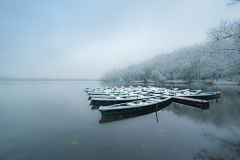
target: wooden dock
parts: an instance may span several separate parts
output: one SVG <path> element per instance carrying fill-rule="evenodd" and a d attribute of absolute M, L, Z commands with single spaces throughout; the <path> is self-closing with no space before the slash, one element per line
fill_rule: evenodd
<path fill-rule="evenodd" d="M 209 109 L 209 102 L 205 100 L 201 100 L 189 98 L 179 97 L 172 97 L 171 101 L 174 102 L 183 104 L 199 108 L 203 110 L 208 109 Z"/>

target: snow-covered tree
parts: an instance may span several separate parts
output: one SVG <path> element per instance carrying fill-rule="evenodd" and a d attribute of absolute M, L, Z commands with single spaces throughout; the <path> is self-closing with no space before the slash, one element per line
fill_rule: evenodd
<path fill-rule="evenodd" d="M 228 3 L 227 6 L 232 6 L 239 2 L 240 2 L 240 0 L 232 0 L 232 2 Z"/>
<path fill-rule="evenodd" d="M 119 80 L 128 81 L 147 81 L 150 79 L 154 81 L 160 81 L 164 79 L 173 80 L 181 79 L 186 80 L 197 80 L 213 78 L 232 77 L 239 77 L 240 69 L 240 21 L 236 21 L 229 23 L 226 21 L 222 21 L 220 27 L 216 28 L 211 28 L 207 33 L 207 40 L 205 43 L 189 47 L 177 49 L 170 53 L 164 53 L 156 55 L 154 58 L 135 64 L 130 65 L 126 68 L 113 70 L 106 73 L 101 79 L 105 81 L 121 81 Z"/>
<path fill-rule="evenodd" d="M 220 27 L 216 28 L 211 28 L 207 33 L 208 40 L 207 43 L 206 47 L 204 49 L 204 53 L 206 53 L 205 58 L 204 56 L 205 63 L 204 61 L 205 65 L 207 62 L 209 68 L 208 72 L 210 72 L 220 75 L 224 71 L 230 72 L 232 70 L 236 70 L 234 71 L 239 72 L 240 60 L 240 21 L 236 21 L 232 23 L 227 23 L 227 21 L 222 21 Z"/>

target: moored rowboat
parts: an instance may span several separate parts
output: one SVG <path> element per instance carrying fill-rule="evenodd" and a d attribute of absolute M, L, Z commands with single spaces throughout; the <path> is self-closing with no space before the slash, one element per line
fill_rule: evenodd
<path fill-rule="evenodd" d="M 203 99 L 208 100 L 213 99 L 220 98 L 221 92 L 219 91 L 217 92 L 212 92 L 200 93 L 187 95 L 183 94 L 178 94 L 175 96 L 182 97 L 197 99 Z"/>
<path fill-rule="evenodd" d="M 103 106 L 99 107 L 99 110 L 103 116 L 109 115 L 120 114 L 130 113 L 140 111 L 147 109 L 149 109 L 155 107 L 156 109 L 162 105 L 170 104 L 168 103 L 170 102 L 172 97 L 166 96 L 162 96 L 164 97 L 158 97 L 146 99 L 134 101 L 129 103 L 124 103 L 107 106 Z"/>
<path fill-rule="evenodd" d="M 146 99 L 158 97 L 160 97 L 160 95 L 153 95 L 155 94 L 147 96 L 142 95 L 130 97 L 130 96 L 117 97 L 101 98 L 92 98 L 91 100 L 91 104 L 94 105 L 109 105 L 123 103 L 131 102 L 133 101 Z"/>
<path fill-rule="evenodd" d="M 145 109 L 148 109 L 154 107 L 158 108 L 157 107 L 166 103 L 169 103 L 172 97 L 165 96 L 163 97 L 154 98 L 139 100 L 133 102 L 127 103 L 125 103 L 117 104 L 109 106 L 101 106 L 99 109 L 99 110 L 103 116 L 117 114 L 131 113 L 132 112 L 141 111 Z"/>

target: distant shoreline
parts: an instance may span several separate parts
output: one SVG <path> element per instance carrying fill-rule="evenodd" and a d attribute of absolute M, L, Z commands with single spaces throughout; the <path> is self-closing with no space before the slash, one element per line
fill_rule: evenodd
<path fill-rule="evenodd" d="M 55 78 L 51 79 L 47 78 L 16 78 L 4 77 L 0 77 L 0 81 L 101 81 L 98 79 L 69 79 L 71 78 L 65 79 Z"/>
<path fill-rule="evenodd" d="M 200 83 L 208 85 L 235 85 L 239 86 L 240 84 L 240 82 L 239 81 L 219 79 L 218 80 L 216 79 L 212 80 L 208 79 L 208 80 L 195 81 L 195 80 L 188 81 L 178 80 L 168 80 L 164 82 L 157 82 L 149 81 L 145 82 L 141 81 L 128 81 L 130 82 L 124 81 L 120 81 L 122 82 L 126 82 L 132 84 L 130 83 L 135 84 L 133 83 L 138 84 L 144 83 L 161 84 L 185 84 L 196 83 Z"/>

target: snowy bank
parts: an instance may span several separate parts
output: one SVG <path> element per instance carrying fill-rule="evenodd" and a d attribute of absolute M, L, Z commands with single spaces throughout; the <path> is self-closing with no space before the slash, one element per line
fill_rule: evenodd
<path fill-rule="evenodd" d="M 239 81 L 231 81 L 225 80 L 223 79 L 224 80 L 220 79 L 216 80 L 218 79 L 214 79 L 213 82 L 214 85 L 239 85 Z"/>

